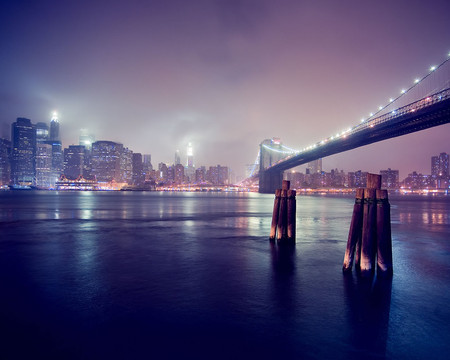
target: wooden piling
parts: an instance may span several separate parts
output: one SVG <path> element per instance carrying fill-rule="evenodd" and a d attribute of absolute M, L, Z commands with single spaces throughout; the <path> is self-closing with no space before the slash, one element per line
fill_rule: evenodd
<path fill-rule="evenodd" d="M 289 190 L 290 188 L 290 181 L 288 180 L 282 180 L 282 190 Z"/>
<path fill-rule="evenodd" d="M 294 190 L 288 190 L 287 193 L 287 239 L 290 241 L 295 241 L 296 235 L 296 191 Z"/>
<path fill-rule="evenodd" d="M 278 221 L 280 203 L 281 193 L 281 189 L 277 189 L 275 192 L 275 196 L 273 212 L 272 218 L 271 229 L 269 239 L 271 240 L 275 240 Z"/>
<path fill-rule="evenodd" d="M 388 199 L 388 194 L 387 190 L 376 190 L 377 214 L 377 272 L 379 275 L 392 276 L 393 272 L 392 245 L 390 215 L 390 205 Z"/>
<path fill-rule="evenodd" d="M 287 190 L 282 189 L 281 192 L 279 211 L 277 230 L 277 240 L 279 241 L 286 238 L 287 236 Z"/>
<path fill-rule="evenodd" d="M 357 188 L 356 193 L 355 202 L 353 212 L 349 233 L 346 251 L 344 259 L 343 267 L 343 271 L 352 271 L 353 262 L 355 256 L 357 263 L 356 267 L 360 266 L 360 257 L 362 233 L 363 214 L 363 210 L 364 188 Z M 355 248 L 357 250 L 356 257 L 355 254 Z"/>
<path fill-rule="evenodd" d="M 366 188 L 364 191 L 364 201 L 362 237 L 360 268 L 363 273 L 369 273 L 373 272 L 375 264 L 376 248 L 376 189 L 370 188 Z"/>
<path fill-rule="evenodd" d="M 366 188 L 371 189 L 381 189 L 381 175 L 374 174 L 368 173 L 367 176 L 367 181 Z"/>

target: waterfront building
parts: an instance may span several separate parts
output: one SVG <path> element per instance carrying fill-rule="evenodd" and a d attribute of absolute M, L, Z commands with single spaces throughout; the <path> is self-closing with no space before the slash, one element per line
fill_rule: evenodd
<path fill-rule="evenodd" d="M 132 184 L 133 174 L 133 160 L 132 158 L 133 154 L 132 150 L 131 150 L 127 148 L 123 148 L 121 155 L 121 162 L 120 160 L 121 167 L 120 182 L 126 182 L 126 183 L 131 185 Z"/>
<path fill-rule="evenodd" d="M 207 175 L 207 181 L 211 183 L 213 185 L 224 185 L 229 184 L 229 174 L 228 167 L 218 165 L 215 167 L 211 166 L 207 172 L 206 177 Z"/>
<path fill-rule="evenodd" d="M 84 176 L 85 164 L 85 147 L 82 145 L 70 145 L 69 147 L 64 149 L 64 174 L 67 179 L 71 180 L 79 178 L 80 176 Z"/>
<path fill-rule="evenodd" d="M 51 145 L 52 149 L 52 182 L 55 183 L 59 180 L 60 176 L 63 174 L 64 162 L 64 157 L 62 145 L 61 141 L 57 140 L 49 140 L 44 142 L 47 144 Z"/>
<path fill-rule="evenodd" d="M 168 178 L 168 168 L 166 164 L 164 163 L 159 163 L 158 166 L 158 173 L 159 171 L 158 177 L 156 180 L 160 182 L 166 182 Z M 145 165 L 145 162 L 144 163 Z M 147 181 L 147 178 L 146 179 Z"/>
<path fill-rule="evenodd" d="M 132 184 L 136 186 L 143 186 L 145 182 L 145 177 L 143 163 L 142 158 L 142 154 L 140 153 L 133 153 L 132 156 Z"/>
<path fill-rule="evenodd" d="M 36 152 L 36 187 L 43 189 L 49 189 L 54 187 L 55 183 L 52 170 L 52 147 L 50 144 L 42 143 L 37 143 Z"/>
<path fill-rule="evenodd" d="M 302 173 L 294 171 L 289 171 L 285 173 L 286 175 L 286 180 L 289 180 L 292 189 L 297 189 L 302 187 L 305 180 L 305 175 Z"/>
<path fill-rule="evenodd" d="M 28 186 L 35 184 L 35 174 L 36 136 L 36 128 L 34 124 L 32 124 L 30 119 L 22 118 L 17 118 L 16 122 L 12 123 L 12 128 L 11 137 L 12 141 L 11 156 L 11 180 L 13 185 Z"/>
<path fill-rule="evenodd" d="M 195 183 L 199 184 L 207 182 L 206 181 L 206 169 L 203 165 L 202 167 L 198 168 L 195 173 Z"/>
<path fill-rule="evenodd" d="M 386 170 L 380 170 L 380 173 L 382 181 L 382 185 L 381 185 L 383 189 L 398 189 L 399 187 L 399 170 L 392 170 L 389 168 Z"/>
<path fill-rule="evenodd" d="M 447 153 L 443 152 L 438 156 L 432 156 L 431 161 L 431 174 L 432 176 L 441 177 L 448 177 L 449 175 L 449 156 Z"/>
<path fill-rule="evenodd" d="M 92 144 L 91 167 L 92 165 L 92 175 L 96 177 L 97 181 L 102 182 L 111 182 L 113 179 L 117 182 L 121 182 L 121 155 L 123 151 L 123 146 L 122 144 L 110 141 L 97 141 Z"/>
<path fill-rule="evenodd" d="M 0 138 L 0 186 L 4 186 L 9 185 L 10 181 L 11 172 L 10 165 L 11 143 L 10 141 L 6 139 Z"/>
<path fill-rule="evenodd" d="M 178 164 L 174 166 L 174 182 L 176 185 L 180 185 L 184 183 L 184 176 L 185 178 L 184 170 L 185 170 L 183 165 L 182 164 Z"/>
<path fill-rule="evenodd" d="M 143 170 L 146 182 L 147 180 L 151 180 L 151 173 L 153 169 L 153 167 L 151 161 L 151 154 L 143 154 L 142 156 L 143 166 Z"/>

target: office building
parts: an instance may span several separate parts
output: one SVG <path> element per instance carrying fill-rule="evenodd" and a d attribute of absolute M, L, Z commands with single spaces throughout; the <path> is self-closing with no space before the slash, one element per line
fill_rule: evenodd
<path fill-rule="evenodd" d="M 0 186 L 4 186 L 9 185 L 10 181 L 11 172 L 10 165 L 11 143 L 10 141 L 6 139 L 0 138 Z"/>
<path fill-rule="evenodd" d="M 44 122 L 38 122 L 36 125 L 36 142 L 39 143 L 44 143 L 49 140 L 49 129 L 48 125 Z"/>
<path fill-rule="evenodd" d="M 399 171 L 397 170 L 392 170 L 389 168 L 386 170 L 380 170 L 380 173 L 382 181 L 382 185 L 381 185 L 383 189 L 395 189 L 399 188 Z"/>
<path fill-rule="evenodd" d="M 69 147 L 64 149 L 64 174 L 67 179 L 73 180 L 79 178 L 80 176 L 84 176 L 85 162 L 85 147 L 82 145 L 70 145 Z"/>
<path fill-rule="evenodd" d="M 35 167 L 36 145 L 36 129 L 35 125 L 31 123 L 31 120 L 24 118 L 17 118 L 16 122 L 12 123 L 12 128 L 11 137 L 12 141 L 11 156 L 11 180 L 13 185 L 26 186 L 35 185 Z"/>
<path fill-rule="evenodd" d="M 143 165 L 142 154 L 140 153 L 133 153 L 132 158 L 132 184 L 136 186 L 143 186 L 145 182 L 145 177 Z"/>
<path fill-rule="evenodd" d="M 59 131 L 60 126 L 57 113 L 55 112 L 54 112 L 51 119 L 50 126 L 49 136 L 49 140 L 54 141 L 59 141 L 60 139 L 60 129 Z"/>
<path fill-rule="evenodd" d="M 38 143 L 36 147 L 36 187 L 43 189 L 50 189 L 55 187 L 55 183 L 52 171 L 52 147 L 50 144 L 42 143 Z"/>
<path fill-rule="evenodd" d="M 92 175 L 96 177 L 97 181 L 102 182 L 110 182 L 113 180 L 117 182 L 121 182 L 121 155 L 123 151 L 123 146 L 122 144 L 109 141 L 97 141 L 92 144 L 91 162 L 92 170 Z"/>

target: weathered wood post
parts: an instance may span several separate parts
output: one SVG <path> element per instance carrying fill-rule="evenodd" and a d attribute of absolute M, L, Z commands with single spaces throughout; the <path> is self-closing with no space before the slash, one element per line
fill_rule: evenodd
<path fill-rule="evenodd" d="M 287 235 L 287 191 L 289 190 L 281 189 L 281 194 L 279 212 L 278 220 L 277 233 L 277 240 L 280 241 L 288 236 Z"/>
<path fill-rule="evenodd" d="M 275 197 L 274 204 L 272 219 L 271 228 L 269 239 L 273 241 L 274 239 L 275 241 L 277 227 L 278 223 L 279 209 L 280 207 L 281 189 L 277 189 L 275 193 Z"/>
<path fill-rule="evenodd" d="M 374 174 L 368 174 L 367 179 L 367 187 L 364 191 L 364 199 L 363 222 L 362 235 L 360 268 L 363 273 L 370 273 L 374 272 L 376 252 L 376 190 L 381 188 L 381 176 Z"/>
<path fill-rule="evenodd" d="M 296 235 L 296 191 L 294 190 L 288 190 L 287 193 L 287 239 L 290 241 L 295 241 Z"/>
<path fill-rule="evenodd" d="M 362 232 L 363 212 L 363 208 L 364 188 L 357 188 L 356 193 L 355 202 L 353 212 L 349 233 L 346 251 L 344 259 L 343 267 L 343 271 L 351 271 L 353 263 L 354 257 L 356 261 L 355 267 L 359 268 L 360 264 L 360 256 L 361 246 Z M 355 248 L 356 250 L 356 257 L 355 254 Z"/>
<path fill-rule="evenodd" d="M 388 194 L 387 190 L 376 190 L 377 212 L 377 272 L 379 275 L 392 276 L 393 272 L 392 249 L 391 227 L 390 218 L 390 205 L 388 199 Z"/>

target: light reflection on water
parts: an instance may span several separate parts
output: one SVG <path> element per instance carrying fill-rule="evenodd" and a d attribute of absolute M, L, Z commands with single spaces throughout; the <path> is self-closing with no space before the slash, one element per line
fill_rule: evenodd
<path fill-rule="evenodd" d="M 450 287 L 449 200 L 397 197 L 391 199 L 394 266 L 394 278 L 390 281 L 377 278 L 364 279 L 353 274 L 343 276 L 341 269 L 354 200 L 350 197 L 299 196 L 297 200 L 297 238 L 295 247 L 283 246 L 268 241 L 274 195 L 244 194 L 91 193 L 13 192 L 0 194 L 2 237 L 0 241 L 0 292 L 7 295 L 0 298 L 1 331 L 8 327 L 7 350 L 25 355 L 15 339 L 28 342 L 30 351 L 48 355 L 49 348 L 60 358 L 69 352 L 74 358 L 137 357 L 164 349 L 167 356 L 191 358 L 241 358 L 251 356 L 266 358 L 286 357 L 291 358 L 441 358 L 450 351 Z M 37 333 L 33 330 L 36 325 L 44 329 Z"/>

